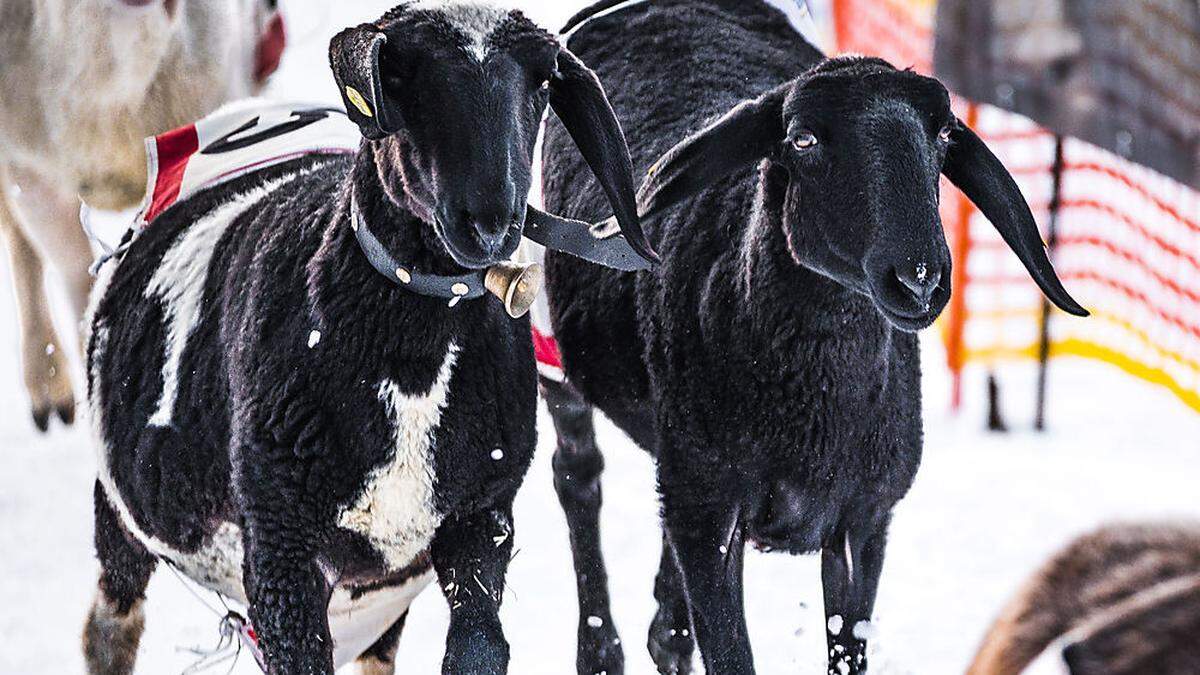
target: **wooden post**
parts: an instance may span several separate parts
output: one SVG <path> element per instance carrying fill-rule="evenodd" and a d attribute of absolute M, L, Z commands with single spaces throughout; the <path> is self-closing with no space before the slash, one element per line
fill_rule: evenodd
<path fill-rule="evenodd" d="M 1034 427 L 1038 431 L 1044 431 L 1046 426 L 1047 384 L 1048 366 L 1051 346 L 1050 327 L 1052 312 L 1050 303 L 1043 295 L 1041 305 L 1038 357 L 1038 370 Z M 1049 257 L 1053 261 L 1058 242 L 1058 223 L 1060 215 L 1062 199 L 1062 186 L 1064 166 L 1064 137 L 1056 133 L 1052 177 L 1053 181 L 1051 198 L 1049 208 L 1049 219 L 1047 241 Z"/>

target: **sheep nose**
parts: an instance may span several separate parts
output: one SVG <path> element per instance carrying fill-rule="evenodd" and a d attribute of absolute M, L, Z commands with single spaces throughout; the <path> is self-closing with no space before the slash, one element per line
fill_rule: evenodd
<path fill-rule="evenodd" d="M 489 211 L 477 210 L 464 214 L 466 220 L 470 223 L 476 238 L 481 246 L 488 255 L 496 254 L 503 246 L 510 228 L 517 222 L 517 217 L 512 211 L 498 209 Z"/>
<path fill-rule="evenodd" d="M 928 306 L 942 278 L 942 273 L 940 269 L 930 269 L 926 263 L 919 263 L 915 265 L 895 268 L 895 276 L 903 287 L 907 289 L 922 307 Z"/>

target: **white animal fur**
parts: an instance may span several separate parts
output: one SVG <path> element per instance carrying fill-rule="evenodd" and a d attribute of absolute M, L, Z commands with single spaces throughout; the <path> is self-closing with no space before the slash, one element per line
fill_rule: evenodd
<path fill-rule="evenodd" d="M 178 378 L 182 357 L 192 332 L 199 323 L 209 266 L 217 244 L 231 223 L 241 214 L 276 189 L 302 175 L 298 173 L 283 177 L 243 194 L 224 204 L 189 227 L 166 252 L 145 290 L 146 298 L 157 298 L 164 304 L 167 336 L 163 374 L 164 384 L 156 411 L 149 421 L 151 426 L 166 427 L 171 424 L 179 383 Z"/>
<path fill-rule="evenodd" d="M 426 394 L 405 395 L 395 382 L 384 380 L 379 387 L 379 394 L 394 428 L 395 446 L 393 456 L 369 475 L 362 493 L 340 513 L 338 521 L 340 527 L 360 534 L 367 538 L 384 558 L 389 568 L 396 570 L 408 565 L 428 547 L 443 517 L 437 510 L 434 501 L 433 436 L 448 400 L 449 386 L 459 348 L 452 343 L 434 382 Z"/>
<path fill-rule="evenodd" d="M 0 208 L 0 231 L 9 251 L 21 315 L 22 358 L 33 409 L 71 410 L 74 398 L 62 347 L 54 332 L 42 279 L 44 255 L 66 283 L 77 314 L 86 305 L 91 255 L 76 218 L 80 197 L 99 208 L 119 210 L 137 205 L 147 184 L 142 139 L 198 119 L 223 102 L 253 94 L 260 84 L 254 81 L 255 47 L 268 18 L 262 0 L 173 0 L 174 12 L 169 14 L 163 1 L 135 9 L 113 0 L 0 0 L 0 191 L 14 196 L 18 183 L 27 197 L 11 199 L 13 208 Z"/>
<path fill-rule="evenodd" d="M 477 2 L 463 3 L 457 2 L 449 3 L 444 0 L 420 0 L 409 5 L 413 10 L 436 9 L 441 16 L 445 16 L 454 28 L 468 38 L 467 53 L 478 62 L 485 61 L 488 51 L 487 39 L 508 15 L 509 11 L 499 6 Z"/>
<path fill-rule="evenodd" d="M 394 383 L 385 381 L 379 387 L 380 400 L 395 427 L 396 449 L 390 461 L 373 472 L 362 495 L 342 512 L 342 526 L 365 533 L 396 570 L 409 565 L 427 548 L 441 520 L 433 502 L 432 436 L 448 399 L 449 385 L 459 348 L 452 344 L 429 392 L 422 396 L 405 396 Z M 121 497 L 109 467 L 109 453 L 103 435 L 102 402 L 98 387 L 92 387 L 93 432 L 98 444 L 98 473 L 105 493 L 127 530 L 153 554 L 170 561 L 188 578 L 237 602 L 248 604 L 242 578 L 244 552 L 240 527 L 224 522 L 202 548 L 192 553 L 181 552 L 141 530 Z M 334 589 L 328 605 L 329 629 L 335 645 L 334 657 L 337 667 L 348 663 L 372 645 L 408 608 L 413 600 L 436 577 L 431 569 L 398 585 L 382 588 L 355 598 L 351 590 L 340 585 Z M 198 236 L 219 238 L 215 231 L 223 231 L 230 221 L 273 188 L 297 176 L 290 176 L 242 196 L 227 206 L 240 205 L 236 213 L 219 210 L 192 229 L 206 225 L 207 234 Z M 121 261 L 114 258 L 101 269 L 87 317 L 89 327 L 97 306 Z M 94 327 L 94 364 L 100 363 L 109 339 L 109 329 L 101 324 Z M 172 249 L 182 251 L 190 230 Z M 92 369 L 91 382 L 99 382 L 99 373 Z M 194 239 L 188 246 L 195 252 L 199 241 Z M 178 348 L 182 351 L 186 335 Z M 196 266 L 207 270 L 208 264 Z"/>

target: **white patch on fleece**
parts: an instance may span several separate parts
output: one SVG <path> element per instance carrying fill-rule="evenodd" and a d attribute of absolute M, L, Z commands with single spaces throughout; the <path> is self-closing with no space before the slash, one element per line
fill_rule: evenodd
<path fill-rule="evenodd" d="M 379 589 L 355 598 L 350 590 L 344 587 L 338 587 L 333 591 L 328 606 L 329 631 L 334 644 L 334 667 L 339 668 L 353 661 L 376 642 L 408 609 L 412 601 L 435 580 L 436 574 L 432 568 L 399 584 Z"/>
<path fill-rule="evenodd" d="M 179 374 L 183 355 L 192 332 L 199 322 L 203 299 L 211 261 L 217 244 L 231 223 L 241 214 L 282 185 L 299 177 L 297 172 L 253 189 L 226 202 L 187 228 L 162 258 L 144 293 L 147 299 L 158 298 L 164 305 L 166 325 L 165 360 L 163 370 L 163 387 L 156 410 L 149 420 L 150 426 L 167 427 L 171 424 L 179 386 Z"/>
<path fill-rule="evenodd" d="M 170 561 L 195 581 L 245 603 L 245 594 L 242 583 L 242 538 L 239 527 L 228 523 L 220 525 L 211 539 L 199 550 L 193 553 L 181 552 L 145 532 L 139 525 L 121 496 L 110 468 L 111 450 L 103 432 L 103 417 L 105 406 L 100 389 L 101 364 L 109 343 L 111 330 L 102 320 L 95 321 L 99 306 L 120 266 L 123 257 L 116 257 L 108 261 L 100 268 L 89 299 L 89 306 L 85 315 L 85 330 L 94 331 L 94 346 L 88 360 L 90 381 L 89 404 L 90 419 L 97 450 L 97 474 L 109 502 L 116 511 L 127 531 L 154 555 Z M 284 183 L 317 170 L 319 166 L 265 184 L 230 202 L 226 207 L 236 207 L 238 213 Z M 204 263 L 189 271 L 199 277 L 201 294 L 212 251 L 193 251 L 204 256 Z M 167 353 L 170 362 L 174 339 L 168 334 Z M 182 240 L 174 245 L 166 256 L 170 256 L 182 245 Z M 184 238 L 206 222 L 207 218 L 194 225 Z M 180 354 L 186 339 L 185 334 L 177 347 Z M 225 212 L 223 207 L 212 213 L 210 218 Z M 229 213 L 225 225 L 238 214 Z M 199 294 L 192 301 L 198 305 L 193 311 L 198 312 Z M 162 267 L 154 274 L 157 280 L 162 273 Z M 167 407 L 168 423 L 171 409 Z M 179 363 L 176 356 L 176 376 Z"/>
<path fill-rule="evenodd" d="M 175 549 L 141 529 L 127 505 L 121 497 L 110 469 L 110 452 L 104 439 L 102 419 L 103 407 L 100 393 L 98 364 L 108 344 L 111 329 L 101 325 L 96 328 L 93 353 L 90 363 L 90 375 L 92 384 L 90 403 L 93 432 L 96 439 L 98 478 L 109 502 L 117 512 L 125 528 L 153 555 L 170 561 L 186 575 L 207 588 L 220 592 L 242 603 L 246 603 L 246 596 L 242 583 L 243 546 L 240 528 L 230 523 L 222 523 L 203 547 L 192 553 L 185 553 Z"/>
<path fill-rule="evenodd" d="M 434 11 L 445 17 L 453 27 L 465 36 L 468 42 L 466 49 L 467 53 L 479 62 L 484 61 L 489 50 L 487 46 L 488 38 L 509 14 L 508 10 L 490 3 L 480 2 L 449 2 L 445 0 L 419 0 L 410 5 L 410 9 Z"/>
<path fill-rule="evenodd" d="M 459 350 L 456 344 L 451 343 L 435 381 L 425 394 L 405 395 L 394 381 L 384 380 L 379 386 L 379 397 L 393 426 L 395 437 L 395 446 L 392 456 L 369 474 L 362 492 L 356 500 L 344 507 L 338 518 L 339 527 L 364 535 L 379 552 L 391 570 L 397 570 L 410 564 L 416 556 L 427 548 L 442 520 L 434 501 L 433 437 L 448 399 L 450 381 Z"/>

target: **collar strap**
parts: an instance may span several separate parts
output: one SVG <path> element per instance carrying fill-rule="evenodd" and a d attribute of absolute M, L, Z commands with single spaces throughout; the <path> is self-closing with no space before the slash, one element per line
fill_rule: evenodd
<path fill-rule="evenodd" d="M 524 233 L 525 237 L 549 249 L 567 253 L 587 261 L 618 270 L 628 272 L 648 270 L 653 266 L 633 249 L 620 232 L 615 217 L 594 225 L 582 221 L 565 218 L 528 206 Z"/>
<path fill-rule="evenodd" d="M 351 197 L 351 226 L 361 249 L 374 269 L 394 283 L 416 294 L 447 299 L 451 308 L 463 300 L 479 298 L 486 293 L 485 281 L 486 271 L 478 271 L 462 275 L 448 276 L 419 273 L 396 259 L 370 230 L 360 213 L 356 200 Z"/>

